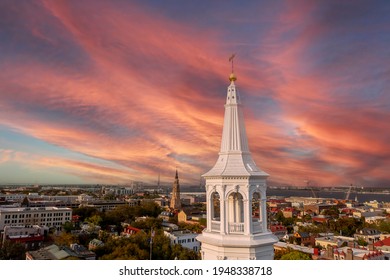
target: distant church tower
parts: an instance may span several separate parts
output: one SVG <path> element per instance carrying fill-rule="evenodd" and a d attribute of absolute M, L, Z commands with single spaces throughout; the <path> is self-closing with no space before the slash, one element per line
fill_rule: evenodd
<path fill-rule="evenodd" d="M 178 175 L 178 171 L 176 170 L 175 180 L 173 184 L 172 194 L 170 204 L 170 208 L 175 209 L 179 209 L 181 208 L 180 195 L 180 188 Z"/>
<path fill-rule="evenodd" d="M 214 167 L 208 172 L 202 175 L 206 181 L 207 221 L 207 227 L 197 239 L 201 242 L 202 259 L 209 260 L 224 260 L 273 259 L 274 253 L 273 244 L 279 240 L 267 229 L 266 180 L 269 175 L 257 167 L 249 150 L 240 98 L 235 85 L 236 77 L 233 72 L 229 78 L 230 82 L 227 91 L 221 146 L 218 159 Z"/>

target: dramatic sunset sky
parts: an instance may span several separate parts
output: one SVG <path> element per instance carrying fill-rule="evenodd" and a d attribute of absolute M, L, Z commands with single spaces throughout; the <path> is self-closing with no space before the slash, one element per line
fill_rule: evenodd
<path fill-rule="evenodd" d="M 172 184 L 177 166 L 182 184 L 199 184 L 200 176 L 213 166 L 218 156 L 221 138 L 225 98 L 231 66 L 228 59 L 232 53 L 236 53 L 234 70 L 238 78 L 236 84 L 241 95 L 250 149 L 258 166 L 269 174 L 271 183 L 305 185 L 306 179 L 319 186 L 331 185 L 390 186 L 390 1 L 119 1 L 79 0 L 61 1 L 26 1 L 0 0 L 0 183 L 128 183 L 132 180 L 155 184 L 160 173 L 163 184 Z"/>

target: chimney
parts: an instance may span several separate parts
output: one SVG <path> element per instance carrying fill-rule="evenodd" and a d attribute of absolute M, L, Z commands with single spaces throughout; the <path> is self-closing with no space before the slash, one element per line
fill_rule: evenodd
<path fill-rule="evenodd" d="M 314 250 L 314 255 L 318 255 L 319 253 L 319 252 L 318 248 L 313 248 Z"/>
<path fill-rule="evenodd" d="M 330 259 L 334 259 L 334 251 L 333 246 L 329 245 L 327 247 L 327 258 Z"/>

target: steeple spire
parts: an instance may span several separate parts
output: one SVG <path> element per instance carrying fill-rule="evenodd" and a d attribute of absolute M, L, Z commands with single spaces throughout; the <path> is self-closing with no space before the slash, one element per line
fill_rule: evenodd
<path fill-rule="evenodd" d="M 170 204 L 170 208 L 177 210 L 181 208 L 180 195 L 180 186 L 179 181 L 177 168 L 176 170 L 175 179 L 173 184 L 172 193 Z"/>
<path fill-rule="evenodd" d="M 250 154 L 243 113 L 241 106 L 241 100 L 235 82 L 237 79 L 234 73 L 231 73 L 229 78 L 230 84 L 227 89 L 227 95 L 225 105 L 225 111 L 223 129 L 222 138 L 219 156 L 216 164 L 210 171 L 203 175 L 204 177 L 226 175 L 226 176 L 235 175 L 239 175 L 246 176 L 250 175 L 259 176 L 268 176 L 268 174 L 260 170 L 256 165 Z"/>

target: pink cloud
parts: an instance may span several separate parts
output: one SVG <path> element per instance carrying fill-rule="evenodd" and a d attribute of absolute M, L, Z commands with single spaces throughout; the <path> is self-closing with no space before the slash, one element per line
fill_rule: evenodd
<path fill-rule="evenodd" d="M 88 177 L 98 176 L 106 181 L 117 179 L 140 178 L 151 181 L 161 172 L 167 181 L 176 167 L 188 174 L 189 181 L 193 182 L 213 164 L 219 150 L 223 119 L 223 105 L 229 68 L 226 47 L 217 31 L 212 28 L 200 31 L 195 27 L 158 15 L 144 6 L 123 2 L 123 7 L 104 1 L 85 6 L 82 2 L 56 1 L 45 1 L 32 13 L 27 9 L 21 11 L 29 24 L 32 35 L 52 48 L 64 51 L 62 43 L 67 42 L 75 48 L 69 47 L 69 58 L 73 51 L 79 55 L 74 58 L 80 68 L 66 66 L 51 48 L 46 62 L 33 56 L 18 60 L 5 58 L 1 67 L 4 71 L 0 77 L 2 96 L 0 104 L 0 123 L 47 142 L 88 156 L 110 161 L 123 168 L 115 168 L 58 158 L 41 160 L 42 165 L 49 167 L 54 159 L 60 164 L 65 172 Z M 311 13 L 317 8 L 317 4 L 305 2 L 305 6 L 288 4 L 261 41 L 263 45 L 254 50 L 250 60 L 240 59 L 237 85 L 247 102 L 244 107 L 250 148 L 260 167 L 270 173 L 273 180 L 299 184 L 310 177 L 327 184 L 335 184 L 352 177 L 366 166 L 355 155 L 360 154 L 372 162 L 386 150 L 387 136 L 371 137 L 378 131 L 389 128 L 385 120 L 390 117 L 373 106 L 359 109 L 360 115 L 356 115 L 356 108 L 347 106 L 351 95 L 337 95 L 340 88 L 347 92 L 359 89 L 359 85 L 344 82 L 348 78 L 333 79 L 328 67 L 307 71 L 315 66 L 304 58 L 312 43 L 330 30 L 321 24 L 308 25 Z M 259 98 L 271 98 L 278 106 L 278 113 L 271 110 L 269 116 L 250 102 Z M 347 57 L 343 62 L 331 64 L 338 72 L 352 66 L 359 53 Z M 385 172 L 378 166 L 370 171 L 372 176 L 386 177 Z M 49 21 L 57 37 L 53 37 L 44 27 L 44 21 Z M 13 153 L 2 151 L 3 157 L 8 161 Z M 284 40 L 290 31 L 294 34 L 287 45 Z M 367 63 L 374 59 L 370 54 L 361 58 Z M 340 148 L 343 152 L 333 153 Z"/>

